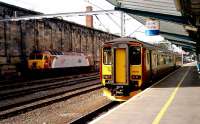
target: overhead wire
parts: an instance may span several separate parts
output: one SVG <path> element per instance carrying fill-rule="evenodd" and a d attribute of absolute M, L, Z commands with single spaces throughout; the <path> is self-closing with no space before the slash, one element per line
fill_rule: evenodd
<path fill-rule="evenodd" d="M 95 16 L 99 22 L 100 24 L 101 25 L 105 28 L 108 33 L 109 31 L 108 27 L 107 29 L 106 27 L 101 21 L 96 14 Z"/>
<path fill-rule="evenodd" d="M 104 11 L 107 11 L 97 5 L 93 3 L 89 0 L 85 0 L 86 2 Z M 111 14 L 105 14 L 116 24 L 114 25 L 118 25 L 116 26 L 121 29 L 121 26 L 109 15 Z M 131 33 L 127 36 L 130 36 L 139 29 L 144 25 L 142 25 L 140 26 Z M 125 20 L 127 19 L 124 20 L 128 21 L 127 20 L 129 21 L 130 19 Z M 116 15 L 112 13 L 110 13 L 113 15 Z M 121 17 L 116 16 L 119 18 Z M 97 15 L 96 17 L 98 18 Z M 136 18 L 136 20 L 137 20 L 137 19 Z M 100 20 L 99 19 L 99 21 L 100 21 Z M 105 26 L 104 27 L 105 29 Z"/>
<path fill-rule="evenodd" d="M 133 32 L 128 35 L 129 38 L 133 33 L 137 32 L 137 30 L 138 30 L 145 25 L 140 25 L 140 26 L 133 31 Z M 143 31 L 142 33 L 144 33 Z"/>
<path fill-rule="evenodd" d="M 106 12 L 107 11 L 97 5 L 93 3 L 88 0 L 85 0 L 86 2 L 102 10 Z M 106 14 L 113 22 L 118 28 L 122 28 L 121 27 L 110 15 L 111 14 Z"/>

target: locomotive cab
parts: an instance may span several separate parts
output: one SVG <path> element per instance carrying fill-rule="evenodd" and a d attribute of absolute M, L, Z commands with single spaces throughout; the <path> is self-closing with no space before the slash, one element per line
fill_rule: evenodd
<path fill-rule="evenodd" d="M 29 57 L 28 64 L 28 68 L 31 69 L 44 69 L 49 68 L 50 64 L 50 55 L 48 53 L 42 52 L 36 51 L 38 52 L 32 52 Z"/>
<path fill-rule="evenodd" d="M 141 58 L 141 53 L 142 49 L 141 44 L 137 43 L 133 44 L 129 43 L 118 43 L 114 44 L 110 45 L 112 46 L 107 46 L 105 45 L 102 52 L 103 56 L 102 57 L 102 64 L 103 62 L 102 69 L 102 82 L 106 89 L 104 90 L 104 94 L 111 97 L 111 99 L 115 98 L 115 101 L 117 97 L 121 100 L 126 100 L 129 98 L 138 91 L 142 83 L 142 68 L 141 66 L 142 62 Z"/>

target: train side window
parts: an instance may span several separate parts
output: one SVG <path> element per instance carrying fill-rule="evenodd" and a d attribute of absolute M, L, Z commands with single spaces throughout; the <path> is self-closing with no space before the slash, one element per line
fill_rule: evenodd
<path fill-rule="evenodd" d="M 158 65 L 163 65 L 164 63 L 164 56 L 162 55 L 158 55 Z"/>
<path fill-rule="evenodd" d="M 104 48 L 103 51 L 103 63 L 106 65 L 111 65 L 112 59 L 112 57 L 111 48 Z"/>
<path fill-rule="evenodd" d="M 149 65 L 150 61 L 150 53 L 148 51 L 147 56 L 147 62 Z"/>
<path fill-rule="evenodd" d="M 158 54 L 157 57 L 157 65 L 160 65 L 160 58 Z"/>
<path fill-rule="evenodd" d="M 170 63 L 173 63 L 173 56 L 171 56 L 170 59 Z"/>
<path fill-rule="evenodd" d="M 162 59 L 163 57 L 163 64 L 167 64 L 167 60 L 165 59 L 167 59 L 165 54 L 164 56 L 163 54 Z"/>
<path fill-rule="evenodd" d="M 171 62 L 170 58 L 172 57 L 169 55 L 165 58 L 167 58 L 167 64 L 170 64 Z"/>
<path fill-rule="evenodd" d="M 131 46 L 129 52 L 129 56 L 130 64 L 133 65 L 140 65 L 141 63 L 141 47 L 135 46 Z"/>
<path fill-rule="evenodd" d="M 160 65 L 161 65 L 165 64 L 163 62 L 163 55 L 160 55 Z"/>
<path fill-rule="evenodd" d="M 155 53 L 153 56 L 153 60 L 152 61 L 156 67 L 156 65 L 158 60 L 157 59 L 157 55 Z"/>

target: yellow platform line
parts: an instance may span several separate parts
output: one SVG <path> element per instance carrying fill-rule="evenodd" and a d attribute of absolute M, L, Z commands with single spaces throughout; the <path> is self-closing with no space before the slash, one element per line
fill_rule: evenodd
<path fill-rule="evenodd" d="M 180 87 L 180 86 L 189 72 L 189 71 L 191 67 L 189 67 L 189 68 L 185 73 L 181 80 L 176 87 L 170 96 L 167 101 L 158 114 L 154 120 L 152 124 L 159 124 L 160 122 L 160 121 L 165 113 L 172 102 L 175 97 L 175 96 L 177 92 Z"/>

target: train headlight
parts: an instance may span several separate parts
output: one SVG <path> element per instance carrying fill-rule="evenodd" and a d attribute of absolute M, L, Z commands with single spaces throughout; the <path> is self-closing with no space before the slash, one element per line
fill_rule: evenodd
<path fill-rule="evenodd" d="M 104 75 L 103 78 L 106 79 L 112 79 L 112 76 L 110 75 Z"/>
<path fill-rule="evenodd" d="M 132 77 L 131 75 L 132 79 L 141 79 L 141 76 L 139 75 L 132 75 Z"/>

